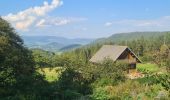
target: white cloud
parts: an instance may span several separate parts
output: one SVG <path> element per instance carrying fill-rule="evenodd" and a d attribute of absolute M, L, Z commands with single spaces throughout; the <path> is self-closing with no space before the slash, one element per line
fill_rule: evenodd
<path fill-rule="evenodd" d="M 129 26 L 144 27 L 159 27 L 166 26 L 170 26 L 170 16 L 166 16 L 156 19 L 141 20 L 127 19 L 125 20 L 113 21 L 109 23 L 106 24 L 108 25 L 113 25 L 111 26 L 116 25 L 124 25 Z"/>
<path fill-rule="evenodd" d="M 58 0 L 53 0 L 50 5 L 49 3 L 45 1 L 42 6 L 37 6 L 29 8 L 23 11 L 17 12 L 19 13 L 13 14 L 11 13 L 6 16 L 4 16 L 2 17 L 12 23 L 13 26 L 19 30 L 27 30 L 33 23 L 39 19 L 39 17 L 43 17 L 44 16 L 49 12 L 62 5 L 63 3 L 62 1 Z"/>
<path fill-rule="evenodd" d="M 70 19 L 65 19 L 61 18 L 63 19 L 53 19 L 53 22 L 52 20 L 50 24 L 53 24 L 57 26 L 65 25 L 71 23 L 72 20 Z"/>
<path fill-rule="evenodd" d="M 67 25 L 68 24 L 77 22 L 87 20 L 86 18 L 74 18 L 70 17 L 66 18 L 62 17 L 54 17 L 56 18 L 52 17 L 47 17 L 49 18 L 39 20 L 36 25 L 36 27 L 52 26 L 60 26 Z"/>
<path fill-rule="evenodd" d="M 105 25 L 107 27 L 112 26 L 113 23 L 111 22 L 106 22 Z"/>
<path fill-rule="evenodd" d="M 140 31 L 169 31 L 170 29 L 170 16 L 162 16 L 162 17 L 154 19 L 130 19 L 118 20 L 114 20 L 112 21 L 107 24 L 108 26 L 111 25 L 109 29 L 107 29 L 108 33 L 109 31 L 116 32 L 125 32 Z M 106 25 L 106 24 L 107 23 L 103 24 Z"/>
<path fill-rule="evenodd" d="M 27 19 L 26 19 L 23 21 L 18 21 L 15 25 L 16 28 L 20 30 L 25 30 L 23 31 L 28 30 L 28 27 L 35 21 L 35 17 L 29 16 L 28 15 Z"/>
<path fill-rule="evenodd" d="M 41 19 L 41 20 L 37 22 L 36 26 L 39 27 L 43 27 L 47 25 L 44 25 L 44 24 L 46 20 L 45 19 Z"/>

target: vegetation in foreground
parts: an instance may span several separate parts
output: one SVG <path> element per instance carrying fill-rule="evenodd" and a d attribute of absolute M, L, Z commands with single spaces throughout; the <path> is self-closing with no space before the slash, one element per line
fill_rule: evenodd
<path fill-rule="evenodd" d="M 141 100 L 160 99 L 168 100 L 170 96 L 170 62 L 169 64 L 170 58 L 169 54 L 170 42 L 170 33 L 167 33 L 166 35 L 155 37 L 151 39 L 146 39 L 142 37 L 136 40 L 123 41 L 119 41 L 115 42 L 109 41 L 99 44 L 93 44 L 89 46 L 82 48 L 77 49 L 73 51 L 63 53 L 59 55 L 49 52 L 41 50 L 30 50 L 25 47 L 23 42 L 21 38 L 16 34 L 15 30 L 11 27 L 9 23 L 4 20 L 0 18 L 0 99 L 3 100 L 79 100 L 83 99 L 88 100 L 122 100 L 126 99 L 131 100 L 137 99 Z M 143 71 L 147 70 L 146 77 L 138 79 L 132 80 L 126 79 L 124 71 L 125 72 L 127 65 L 123 63 L 119 62 L 113 62 L 109 60 L 105 60 L 102 64 L 96 65 L 89 63 L 89 60 L 94 53 L 99 49 L 102 44 L 114 44 L 125 45 L 125 43 L 137 54 L 141 57 L 143 62 L 148 63 L 155 63 L 153 64 L 145 64 L 151 67 L 145 67 L 145 65 L 139 65 L 138 69 Z M 157 73 L 158 69 L 164 68 L 165 72 Z M 56 69 L 60 69 L 64 69 L 59 73 L 55 73 Z M 163 44 L 162 39 L 163 41 L 164 37 L 166 37 L 166 44 Z M 60 68 L 53 68 L 56 66 L 60 66 Z M 46 68 L 47 65 L 50 68 Z"/>

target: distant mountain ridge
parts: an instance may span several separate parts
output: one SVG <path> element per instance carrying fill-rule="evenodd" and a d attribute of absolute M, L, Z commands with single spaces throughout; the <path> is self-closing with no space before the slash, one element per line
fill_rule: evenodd
<path fill-rule="evenodd" d="M 121 33 L 114 34 L 106 38 L 101 38 L 97 39 L 90 44 L 94 44 L 99 43 L 112 42 L 116 42 L 114 43 L 121 41 L 128 41 L 138 39 L 142 37 L 145 37 L 143 38 L 147 39 L 151 37 L 161 36 L 162 35 L 168 33 L 166 32 L 170 32 L 170 31 L 166 31 L 164 32 L 135 32 Z"/>
<path fill-rule="evenodd" d="M 35 48 L 41 49 L 49 51 L 53 51 L 54 52 L 62 50 L 67 51 L 66 49 L 69 49 L 70 50 L 75 48 L 73 47 L 77 48 L 79 46 L 88 44 L 94 40 L 95 39 L 85 39 L 81 38 L 83 39 L 79 38 L 71 39 L 62 37 L 52 36 L 22 36 L 23 39 L 27 47 L 32 49 Z"/>
<path fill-rule="evenodd" d="M 83 45 L 77 44 L 71 44 L 73 45 L 69 45 L 64 47 L 60 49 L 60 51 L 64 51 L 73 50 L 82 46 Z"/>
<path fill-rule="evenodd" d="M 128 41 L 138 39 L 142 37 L 144 37 L 146 39 L 151 37 L 155 37 L 160 36 L 167 33 L 168 32 L 170 32 L 170 31 L 166 31 L 164 32 L 136 32 L 120 33 L 114 34 L 108 37 L 104 38 L 100 38 L 95 40 L 93 39 L 70 39 L 62 37 L 50 36 L 22 36 L 27 47 L 32 48 L 37 48 L 49 51 L 53 51 L 54 52 L 59 51 L 59 52 L 71 50 L 85 46 L 100 44 L 112 42 L 117 43 L 121 41 Z"/>

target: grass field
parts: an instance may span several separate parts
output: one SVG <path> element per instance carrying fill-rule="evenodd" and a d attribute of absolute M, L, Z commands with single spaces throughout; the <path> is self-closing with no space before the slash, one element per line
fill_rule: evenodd
<path fill-rule="evenodd" d="M 42 68 L 38 70 L 39 73 L 45 75 L 46 80 L 50 82 L 57 80 L 59 77 L 59 76 L 61 73 L 63 69 L 62 67 L 56 67 L 54 68 Z"/>
<path fill-rule="evenodd" d="M 137 64 L 137 70 L 142 72 L 146 72 L 155 73 L 160 71 L 160 67 L 159 69 L 158 65 L 150 63 L 146 63 L 144 64 Z"/>

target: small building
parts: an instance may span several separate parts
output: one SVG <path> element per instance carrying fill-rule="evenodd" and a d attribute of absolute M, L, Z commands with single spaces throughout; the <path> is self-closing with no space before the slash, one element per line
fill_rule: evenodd
<path fill-rule="evenodd" d="M 136 65 L 137 63 L 141 63 L 140 59 L 131 51 L 131 49 L 126 46 L 109 45 L 103 45 L 90 60 L 90 62 L 95 63 L 100 63 L 104 61 L 106 59 L 110 59 L 114 61 L 114 62 L 119 60 L 120 61 L 124 61 L 128 63 L 129 64 L 129 68 L 128 73 L 136 73 Z"/>

